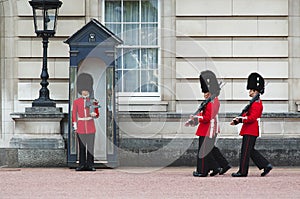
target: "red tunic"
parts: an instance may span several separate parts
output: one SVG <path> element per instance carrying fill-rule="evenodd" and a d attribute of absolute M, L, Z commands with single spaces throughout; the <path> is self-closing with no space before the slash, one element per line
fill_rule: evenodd
<path fill-rule="evenodd" d="M 241 136 L 246 135 L 259 136 L 259 126 L 258 121 L 257 119 L 261 117 L 263 109 L 262 101 L 260 100 L 258 100 L 254 102 L 249 109 L 244 115 L 243 113 L 243 117 L 246 117 L 246 119 L 243 119 L 243 124 L 240 133 Z"/>
<path fill-rule="evenodd" d="M 212 100 L 214 101 L 209 102 L 204 110 L 198 114 L 199 118 L 199 123 L 200 123 L 197 129 L 196 134 L 198 136 L 202 136 L 213 137 L 219 132 L 218 121 L 217 115 L 219 110 L 220 104 L 220 103 L 217 97 Z"/>
<path fill-rule="evenodd" d="M 96 113 L 96 116 L 93 118 L 90 114 L 90 109 L 89 107 L 85 107 L 85 102 L 87 99 L 87 101 L 91 100 L 88 98 L 85 100 L 86 99 L 81 98 L 77 98 L 79 99 L 74 100 L 73 104 L 72 115 L 72 124 L 77 123 L 77 133 L 82 134 L 91 134 L 96 132 L 96 130 L 94 122 L 94 118 L 97 117 L 95 118 L 99 117 L 99 113 L 98 108 L 95 108 L 94 112 Z"/>

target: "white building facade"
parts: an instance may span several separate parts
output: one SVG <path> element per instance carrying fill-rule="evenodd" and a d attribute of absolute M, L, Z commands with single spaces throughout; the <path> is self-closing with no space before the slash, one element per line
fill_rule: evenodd
<path fill-rule="evenodd" d="M 265 115 L 262 119 L 262 136 L 271 139 L 300 138 L 300 126 L 298 112 L 300 108 L 300 24 L 300 0 L 180 0 L 62 0 L 63 4 L 59 11 L 56 37 L 49 39 L 48 60 L 50 98 L 56 101 L 58 107 L 63 107 L 63 112 L 68 113 L 69 95 L 69 48 L 64 41 L 93 18 L 101 22 L 125 42 L 118 48 L 119 58 L 117 64 L 117 103 L 119 118 L 118 122 L 120 139 L 153 139 L 194 138 L 195 129 L 182 127 L 189 114 L 194 112 L 203 98 L 198 78 L 201 71 L 211 69 L 224 84 L 220 95 L 222 116 L 221 123 L 221 138 L 238 138 L 236 127 L 229 126 L 230 118 L 242 110 L 249 100 L 246 88 L 247 77 L 252 72 L 259 72 L 267 80 L 266 91 L 263 97 Z M 14 123 L 10 113 L 24 112 L 25 107 L 30 107 L 33 100 L 38 97 L 42 59 L 42 40 L 36 37 L 33 25 L 32 10 L 27 0 L 0 0 L 0 69 L 1 81 L 0 148 L 9 148 L 9 142 L 14 134 Z"/>

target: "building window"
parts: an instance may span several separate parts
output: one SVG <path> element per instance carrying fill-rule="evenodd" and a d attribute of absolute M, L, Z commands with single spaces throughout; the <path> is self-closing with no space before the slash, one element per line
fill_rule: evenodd
<path fill-rule="evenodd" d="M 158 14 L 158 0 L 105 0 L 104 4 L 105 14 L 105 26 L 109 28 L 115 34 L 121 38 L 124 42 L 118 49 L 117 71 L 118 77 L 118 91 L 121 93 L 129 93 L 139 96 L 154 95 L 158 96 L 159 90 L 158 84 L 159 78 L 159 50 L 158 31 L 159 27 Z"/>

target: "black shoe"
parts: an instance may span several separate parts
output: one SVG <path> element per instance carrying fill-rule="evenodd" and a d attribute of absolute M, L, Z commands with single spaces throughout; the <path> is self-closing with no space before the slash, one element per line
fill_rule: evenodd
<path fill-rule="evenodd" d="M 226 167 L 220 169 L 222 170 L 219 172 L 219 175 L 222 175 L 226 173 L 231 167 L 231 165 L 227 165 Z"/>
<path fill-rule="evenodd" d="M 232 173 L 232 177 L 247 177 L 247 174 L 242 174 L 238 172 L 236 173 Z"/>
<path fill-rule="evenodd" d="M 194 171 L 193 174 L 194 177 L 206 177 L 208 174 L 209 173 L 203 174 L 196 171 Z"/>
<path fill-rule="evenodd" d="M 86 171 L 96 171 L 96 169 L 95 168 L 90 166 L 91 167 L 87 167 Z"/>
<path fill-rule="evenodd" d="M 210 174 L 210 176 L 214 176 L 220 173 L 222 169 L 223 168 L 217 168 L 213 170 Z"/>
<path fill-rule="evenodd" d="M 76 168 L 75 171 L 85 171 L 86 170 L 85 166 L 80 166 Z"/>
<path fill-rule="evenodd" d="M 264 176 L 266 176 L 272 169 L 274 167 L 270 164 L 268 164 L 264 169 L 263 173 L 261 173 L 262 178 Z"/>

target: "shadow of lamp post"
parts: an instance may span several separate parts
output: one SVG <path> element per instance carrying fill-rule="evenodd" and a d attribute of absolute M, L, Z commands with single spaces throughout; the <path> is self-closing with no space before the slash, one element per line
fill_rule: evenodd
<path fill-rule="evenodd" d="M 34 100 L 32 103 L 32 107 L 55 107 L 56 105 L 54 101 L 49 98 L 49 91 L 47 87 L 49 85 L 48 80 L 49 76 L 47 66 L 47 55 L 48 41 L 49 37 L 53 37 L 55 35 L 58 10 L 61 6 L 62 2 L 58 0 L 33 0 L 29 2 L 33 9 L 34 25 L 35 31 L 38 37 L 42 37 L 43 49 L 43 62 L 41 76 L 40 76 L 42 80 L 40 84 L 42 87 L 39 92 L 39 98 Z"/>

